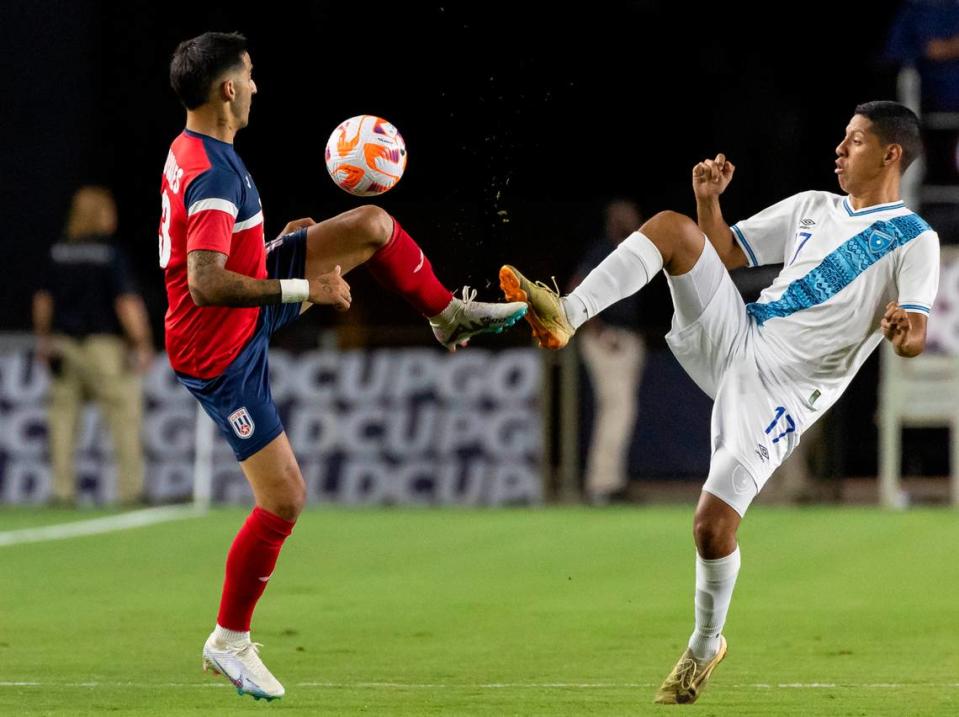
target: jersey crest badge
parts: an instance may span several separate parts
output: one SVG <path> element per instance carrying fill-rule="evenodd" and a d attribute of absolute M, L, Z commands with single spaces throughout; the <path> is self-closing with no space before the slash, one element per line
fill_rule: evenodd
<path fill-rule="evenodd" d="M 228 420 L 235 434 L 241 439 L 247 439 L 251 437 L 255 430 L 255 425 L 249 413 L 244 406 L 229 415 Z"/>
<path fill-rule="evenodd" d="M 875 254 L 881 254 L 885 252 L 890 245 L 896 242 L 896 238 L 888 233 L 875 228 L 871 233 L 868 240 L 868 245 L 871 252 Z"/>

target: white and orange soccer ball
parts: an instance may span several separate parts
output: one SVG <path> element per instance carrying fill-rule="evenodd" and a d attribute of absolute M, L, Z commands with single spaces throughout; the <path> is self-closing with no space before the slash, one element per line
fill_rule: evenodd
<path fill-rule="evenodd" d="M 346 120 L 335 129 L 327 142 L 325 156 L 327 169 L 334 182 L 345 191 L 356 196 L 374 196 L 386 192 L 398 183 L 405 169 L 407 158 L 405 142 L 395 126 L 381 118 L 370 115 L 359 115 Z"/>

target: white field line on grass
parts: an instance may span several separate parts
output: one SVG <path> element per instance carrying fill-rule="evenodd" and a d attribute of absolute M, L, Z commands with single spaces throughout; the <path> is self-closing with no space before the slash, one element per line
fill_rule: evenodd
<path fill-rule="evenodd" d="M 73 538 L 112 532 L 204 515 L 206 511 L 193 505 L 181 505 L 150 508 L 98 518 L 51 525 L 0 532 L 0 547 L 4 547 L 22 544 Z"/>
<path fill-rule="evenodd" d="M 658 683 L 496 683 L 459 684 L 455 683 L 423 683 L 367 682 L 344 683 L 332 682 L 302 682 L 292 685 L 297 688 L 338 689 L 379 689 L 390 690 L 413 689 L 487 689 L 491 690 L 508 689 L 644 689 L 657 687 Z M 54 688 L 126 688 L 149 689 L 184 688 L 233 688 L 224 681 L 191 682 L 187 683 L 91 682 L 0 681 L 0 688 L 23 687 Z M 812 682 L 808 683 L 759 683 L 724 685 L 733 688 L 764 689 L 833 689 L 846 688 L 869 689 L 900 689 L 909 688 L 930 689 L 959 688 L 959 683 L 845 683 Z"/>

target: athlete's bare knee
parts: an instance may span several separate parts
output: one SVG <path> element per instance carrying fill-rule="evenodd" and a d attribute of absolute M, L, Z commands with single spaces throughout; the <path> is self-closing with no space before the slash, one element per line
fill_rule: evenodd
<path fill-rule="evenodd" d="M 305 483 L 297 466 L 293 464 L 282 468 L 277 487 L 269 499 L 269 505 L 267 509 L 287 521 L 295 521 L 305 506 L 307 496 Z"/>
<path fill-rule="evenodd" d="M 678 250 L 692 249 L 702 235 L 696 223 L 685 215 L 672 211 L 660 211 L 642 225 L 640 231 L 654 243 L 667 261 Z"/>
<path fill-rule="evenodd" d="M 306 489 L 305 484 L 298 486 L 292 486 L 282 495 L 278 495 L 274 500 L 270 511 L 287 521 L 294 522 L 298 517 L 305 506 L 306 500 Z"/>
<path fill-rule="evenodd" d="M 704 508 L 701 503 L 695 514 L 693 529 L 694 538 L 699 555 L 704 559 L 709 560 L 721 558 L 733 552 L 736 546 L 736 534 L 739 521 L 738 516 L 730 515 L 720 511 Z M 733 509 L 729 508 L 730 512 L 734 514 Z"/>
<path fill-rule="evenodd" d="M 392 235 L 394 223 L 392 217 L 383 209 L 374 205 L 363 205 L 343 214 L 342 218 L 347 228 L 348 235 L 352 238 L 365 244 L 378 248 L 386 244 Z"/>
<path fill-rule="evenodd" d="M 657 213 L 644 223 L 640 230 L 649 237 L 651 233 L 659 235 L 664 234 L 674 236 L 683 236 L 692 231 L 699 233 L 698 226 L 690 217 L 678 212 L 668 210 Z"/>

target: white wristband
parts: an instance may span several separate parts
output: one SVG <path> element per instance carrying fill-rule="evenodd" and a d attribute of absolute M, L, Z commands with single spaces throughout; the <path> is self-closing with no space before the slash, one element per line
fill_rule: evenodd
<path fill-rule="evenodd" d="M 305 279 L 280 279 L 281 295 L 281 303 L 300 303 L 308 300 L 310 289 L 309 281 Z"/>

